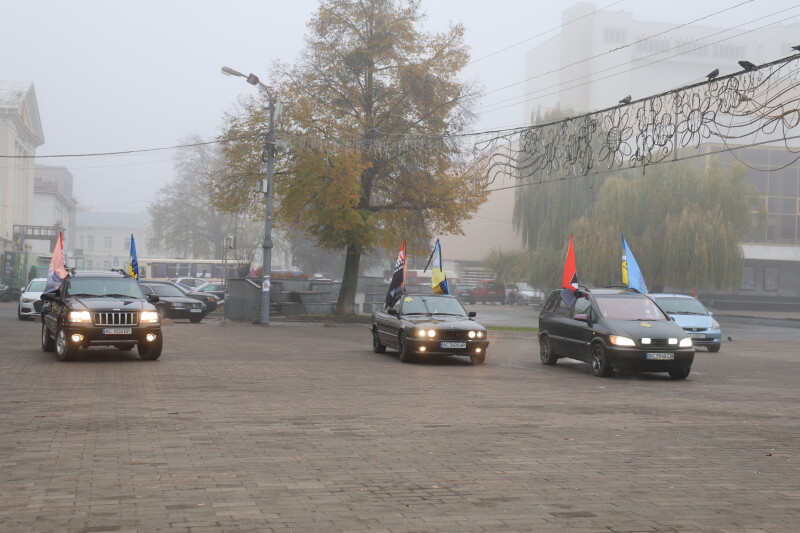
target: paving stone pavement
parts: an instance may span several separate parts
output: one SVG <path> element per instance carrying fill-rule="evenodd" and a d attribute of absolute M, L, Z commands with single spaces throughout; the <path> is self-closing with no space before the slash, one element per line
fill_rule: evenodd
<path fill-rule="evenodd" d="M 718 354 L 699 350 L 688 380 L 675 382 L 662 375 L 620 375 L 608 380 L 592 377 L 586 364 L 561 360 L 554 368 L 540 365 L 532 334 L 491 332 L 486 364 L 478 368 L 454 357 L 402 365 L 395 353 L 373 354 L 366 325 L 324 327 L 320 324 L 222 327 L 218 321 L 166 325 L 165 350 L 159 362 L 140 361 L 134 352 L 98 349 L 83 352 L 75 362 L 61 363 L 39 347 L 39 322 L 18 322 L 13 304 L 0 304 L 0 531 L 7 532 L 550 532 L 800 532 L 800 339 L 727 342 Z"/>

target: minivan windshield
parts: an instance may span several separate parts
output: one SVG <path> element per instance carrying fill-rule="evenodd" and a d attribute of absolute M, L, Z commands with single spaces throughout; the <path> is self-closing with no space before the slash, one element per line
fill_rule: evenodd
<path fill-rule="evenodd" d="M 658 321 L 667 320 L 667 318 L 653 301 L 644 296 L 619 296 L 615 295 L 603 296 L 595 296 L 600 314 L 605 318 L 611 320 L 637 320 Z"/>

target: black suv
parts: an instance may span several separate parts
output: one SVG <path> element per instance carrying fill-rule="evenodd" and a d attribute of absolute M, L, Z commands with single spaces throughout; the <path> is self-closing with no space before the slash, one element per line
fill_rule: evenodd
<path fill-rule="evenodd" d="M 539 331 L 540 357 L 543 364 L 554 365 L 559 358 L 566 357 L 590 363 L 592 374 L 608 378 L 616 370 L 647 372 L 667 372 L 672 379 L 684 379 L 689 375 L 695 352 L 690 338 L 680 326 L 672 320 L 648 296 L 635 292 L 617 289 L 591 289 L 581 288 L 568 306 L 559 289 L 550 294 L 539 316 Z"/>
<path fill-rule="evenodd" d="M 154 304 L 159 299 L 153 296 L 145 297 L 136 279 L 120 271 L 90 271 L 70 270 L 69 274 L 56 292 L 43 293 L 42 326 L 41 342 L 43 351 L 54 351 L 59 361 L 67 361 L 81 348 L 88 348 L 92 346 L 114 346 L 121 350 L 131 350 L 135 345 L 142 360 L 157 360 L 162 352 L 163 340 L 159 316 Z"/>

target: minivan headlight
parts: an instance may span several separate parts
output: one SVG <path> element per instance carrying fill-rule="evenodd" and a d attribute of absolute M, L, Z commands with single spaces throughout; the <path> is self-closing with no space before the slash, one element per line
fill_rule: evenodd
<path fill-rule="evenodd" d="M 140 316 L 140 323 L 157 323 L 159 318 L 158 313 L 153 311 L 143 311 Z"/>
<path fill-rule="evenodd" d="M 716 320 L 712 320 L 712 329 L 720 329 L 720 325 Z"/>
<path fill-rule="evenodd" d="M 91 314 L 87 311 L 69 311 L 69 321 L 73 323 L 91 323 Z"/>
<path fill-rule="evenodd" d="M 613 344 L 619 346 L 635 346 L 635 342 L 631 339 L 623 336 L 611 335 L 609 340 Z"/>

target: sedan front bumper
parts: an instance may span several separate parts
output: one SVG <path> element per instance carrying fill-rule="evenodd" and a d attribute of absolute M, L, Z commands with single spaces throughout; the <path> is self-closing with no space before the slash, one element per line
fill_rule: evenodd
<path fill-rule="evenodd" d="M 474 339 L 455 341 L 436 339 L 414 338 L 410 338 L 406 340 L 408 348 L 411 352 L 419 354 L 444 355 L 458 355 L 467 356 L 477 353 L 485 353 L 490 341 L 484 339 L 480 340 Z"/>

